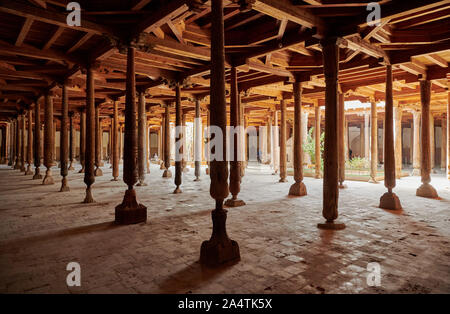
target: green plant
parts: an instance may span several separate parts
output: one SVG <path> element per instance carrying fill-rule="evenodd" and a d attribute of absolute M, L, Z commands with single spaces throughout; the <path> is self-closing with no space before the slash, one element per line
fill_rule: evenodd
<path fill-rule="evenodd" d="M 313 136 L 315 127 L 311 127 L 308 133 L 306 141 L 304 143 L 304 148 L 303 146 L 304 151 L 310 155 L 311 159 L 311 163 L 315 164 L 316 157 L 315 154 L 315 140 Z M 323 162 L 324 142 L 324 138 L 325 134 L 321 132 L 320 139 L 321 165 L 323 170 Z"/>
<path fill-rule="evenodd" d="M 369 159 L 365 158 L 357 157 L 355 157 L 351 159 L 346 161 L 346 168 L 351 169 L 369 169 L 370 165 L 370 163 Z"/>

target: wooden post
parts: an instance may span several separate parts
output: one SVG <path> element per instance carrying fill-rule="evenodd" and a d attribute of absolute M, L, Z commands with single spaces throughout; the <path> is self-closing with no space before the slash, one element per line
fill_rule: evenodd
<path fill-rule="evenodd" d="M 402 167 L 402 110 L 400 106 L 395 106 L 394 109 L 395 132 L 395 157 L 396 177 L 397 179 L 401 179 Z"/>
<path fill-rule="evenodd" d="M 286 164 L 286 140 L 287 142 L 286 135 L 286 104 L 284 99 L 281 99 L 280 103 L 281 117 L 280 128 L 281 126 L 280 135 L 280 178 L 279 182 L 287 182 L 286 175 L 287 177 L 286 169 L 287 165 Z"/>
<path fill-rule="evenodd" d="M 183 149 L 184 149 L 183 145 L 182 122 L 181 94 L 181 87 L 179 82 L 177 82 L 175 88 L 176 99 L 175 106 L 175 116 L 176 120 L 175 122 L 176 126 L 175 133 L 175 173 L 174 182 L 176 186 L 175 190 L 173 191 L 174 195 L 182 192 L 179 186 L 181 185 L 182 181 L 182 175 Z"/>
<path fill-rule="evenodd" d="M 159 139 L 160 147 L 160 152 L 159 156 L 160 162 L 160 170 L 164 170 L 165 168 L 165 157 L 164 153 L 165 145 L 165 113 L 163 113 L 161 118 L 160 135 L 160 141 Z"/>
<path fill-rule="evenodd" d="M 162 177 L 165 178 L 171 178 L 172 174 L 170 168 L 170 107 L 169 103 L 166 103 L 165 106 L 164 128 L 164 171 Z"/>
<path fill-rule="evenodd" d="M 85 165 L 86 145 L 86 111 L 83 107 L 80 112 L 80 158 L 80 163 L 82 167 L 79 172 L 80 173 L 84 173 L 85 171 Z"/>
<path fill-rule="evenodd" d="M 128 187 L 124 196 L 123 202 L 115 207 L 115 222 L 118 224 L 131 224 L 143 222 L 147 221 L 147 208 L 143 205 L 138 203 L 136 197 L 136 192 L 133 185 L 137 182 L 137 147 L 136 116 L 136 89 L 135 66 L 135 48 L 130 46 L 127 53 L 127 66 L 126 89 L 125 118 L 125 131 L 124 154 L 123 179 Z"/>
<path fill-rule="evenodd" d="M 368 159 L 370 158 L 370 149 L 369 145 L 370 141 L 370 135 L 369 137 L 370 131 L 369 125 L 370 117 L 369 113 L 365 113 L 364 116 L 364 157 Z"/>
<path fill-rule="evenodd" d="M 348 187 L 344 184 L 345 178 L 345 137 L 344 133 L 345 129 L 344 127 L 345 121 L 345 109 L 344 94 L 339 92 L 338 97 L 338 156 L 339 178 L 339 184 L 338 186 L 341 190 Z"/>
<path fill-rule="evenodd" d="M 394 128 L 393 109 L 392 74 L 392 65 L 388 64 L 386 67 L 386 79 L 385 120 L 384 155 L 384 173 L 385 177 L 384 181 L 385 187 L 389 190 L 380 199 L 380 208 L 394 210 L 402 209 L 400 201 L 396 194 L 392 192 L 392 191 L 396 184 L 395 154 L 394 145 L 394 137 L 393 126 Z"/>
<path fill-rule="evenodd" d="M 53 166 L 56 166 L 57 164 L 56 144 L 56 140 L 57 122 L 57 118 L 55 117 L 53 117 L 53 125 L 52 142 L 52 154 Z"/>
<path fill-rule="evenodd" d="M 145 122 L 146 126 L 146 131 L 145 135 L 146 147 L 145 160 L 146 158 L 146 173 L 149 174 L 150 174 L 150 160 L 151 156 L 150 147 L 150 127 L 147 122 L 147 117 Z M 146 110 L 147 112 L 147 109 Z"/>
<path fill-rule="evenodd" d="M 202 158 L 202 123 L 200 113 L 200 100 L 197 98 L 195 101 L 195 111 L 194 132 L 195 132 L 194 137 L 194 153 L 195 173 L 195 177 L 194 181 L 200 181 L 201 160 Z"/>
<path fill-rule="evenodd" d="M 302 196 L 307 195 L 307 190 L 305 185 L 303 182 L 303 150 L 302 146 L 303 144 L 302 119 L 301 96 L 302 90 L 301 83 L 297 81 L 293 83 L 294 103 L 294 118 L 293 159 L 294 177 L 295 183 L 290 187 L 289 191 L 289 195 L 298 196 Z"/>
<path fill-rule="evenodd" d="M 224 160 L 211 160 L 211 171 L 210 175 L 211 179 L 210 194 L 215 200 L 216 204 L 215 208 L 212 212 L 213 229 L 211 239 L 203 242 L 201 247 L 200 260 L 201 265 L 216 266 L 225 263 L 240 261 L 239 247 L 236 241 L 231 240 L 228 236 L 226 230 L 226 222 L 227 212 L 223 207 L 223 202 L 229 193 L 227 180 L 228 178 L 228 170 L 226 158 L 221 158 Z M 224 24 L 223 13 L 223 0 L 211 0 L 211 20 L 212 22 L 211 33 L 215 35 L 211 37 L 211 104 L 210 108 L 211 112 L 211 124 L 222 130 L 222 135 L 226 135 L 226 122 L 225 74 Z M 226 155 L 226 137 L 224 136 L 222 149 L 222 153 Z"/>
<path fill-rule="evenodd" d="M 14 165 L 14 120 L 11 120 L 9 123 L 9 159 L 8 166 L 13 167 Z"/>
<path fill-rule="evenodd" d="M 450 181 L 450 77 L 447 78 L 448 89 L 448 93 L 447 91 L 448 96 L 447 107 L 447 137 L 446 135 L 447 140 L 447 144 L 446 146 L 447 150 L 446 157 L 447 163 L 447 167 L 446 174 L 447 172 L 447 177 Z"/>
<path fill-rule="evenodd" d="M 95 98 L 94 93 L 95 93 L 93 69 L 90 64 L 87 69 L 86 82 L 86 127 L 85 150 L 84 171 L 84 181 L 87 187 L 86 190 L 86 195 L 83 203 L 90 203 L 95 202 L 92 195 L 91 186 L 95 183 L 94 165 L 96 146 L 96 133 L 95 131 L 96 127 L 95 110 L 96 112 L 95 103 Z"/>
<path fill-rule="evenodd" d="M 45 106 L 44 117 L 45 121 L 44 128 L 44 164 L 47 169 L 43 182 L 44 185 L 54 184 L 54 180 L 52 176 L 51 169 L 53 162 L 53 151 L 52 153 L 53 147 L 52 142 L 54 141 L 53 136 L 53 101 L 52 97 L 48 91 L 45 95 Z"/>
<path fill-rule="evenodd" d="M 21 164 L 20 171 L 22 172 L 26 172 L 25 163 L 26 152 L 25 149 L 25 136 L 26 132 L 25 125 L 25 113 L 23 112 L 21 116 L 21 131 L 20 150 L 20 160 Z"/>
<path fill-rule="evenodd" d="M 189 168 L 187 166 L 188 157 L 187 142 L 187 137 L 186 118 L 186 113 L 182 113 L 181 125 L 182 127 L 182 154 L 181 152 L 182 158 L 182 172 L 189 172 Z"/>
<path fill-rule="evenodd" d="M 321 129 L 321 114 L 320 107 L 316 101 L 315 106 L 315 127 L 314 132 L 315 132 L 314 136 L 315 142 L 315 178 L 318 179 L 322 177 L 321 172 L 321 149 L 320 145 Z"/>
<path fill-rule="evenodd" d="M 317 224 L 318 228 L 337 230 L 345 228 L 345 224 L 335 222 L 338 216 L 338 199 L 339 195 L 338 184 L 339 173 L 338 154 L 338 96 L 338 67 L 339 53 L 338 38 L 326 38 L 321 41 L 323 57 L 324 71 L 326 87 L 325 94 L 325 132 L 324 155 L 323 195 L 323 216 L 327 222 Z"/>
<path fill-rule="evenodd" d="M 30 107 L 27 113 L 27 119 L 28 123 L 27 128 L 27 155 L 26 153 L 27 159 L 27 169 L 25 173 L 25 175 L 32 175 L 33 173 L 31 169 L 32 159 L 32 149 L 33 141 L 32 120 L 32 111 Z"/>
<path fill-rule="evenodd" d="M 417 111 L 413 111 L 413 121 L 414 129 L 413 134 L 414 132 L 413 139 L 413 170 L 412 175 L 415 176 L 419 176 L 420 174 L 421 163 L 420 156 L 420 129 L 421 113 Z"/>
<path fill-rule="evenodd" d="M 145 179 L 145 163 L 146 155 L 145 148 L 146 134 L 145 136 L 146 131 L 146 127 L 147 121 L 145 109 L 145 91 L 141 90 L 138 93 L 139 100 L 138 101 L 138 132 L 137 137 L 138 141 L 137 146 L 138 151 L 137 158 L 138 177 L 139 181 L 137 186 L 146 186 Z"/>
<path fill-rule="evenodd" d="M 420 83 L 421 109 L 422 113 L 421 126 L 421 180 L 422 184 L 417 190 L 415 195 L 428 198 L 437 198 L 438 194 L 432 185 L 430 185 L 431 179 L 430 174 L 431 170 L 430 137 L 430 122 L 431 118 L 430 111 L 431 83 L 429 80 L 421 80 Z"/>
<path fill-rule="evenodd" d="M 208 176 L 210 173 L 210 155 L 211 157 L 210 146 L 211 137 L 210 128 L 211 124 L 210 123 L 210 105 L 208 105 L 207 108 L 207 120 L 206 131 L 207 135 L 206 142 L 206 154 L 207 166 L 205 170 L 205 172 Z"/>
<path fill-rule="evenodd" d="M 273 138 L 273 160 L 274 170 L 273 174 L 277 174 L 279 170 L 279 121 L 278 117 L 279 117 L 278 111 L 275 109 L 274 113 L 274 117 Z"/>
<path fill-rule="evenodd" d="M 432 173 L 436 173 L 435 169 L 435 132 L 434 121 L 434 117 L 430 109 L 430 119 L 429 123 L 430 131 L 430 141 L 429 139 L 430 147 L 430 151 L 431 171 Z"/>
<path fill-rule="evenodd" d="M 272 164 L 272 114 L 269 110 L 267 120 L 267 130 L 266 128 L 267 136 L 267 159 L 266 163 L 268 164 Z"/>
<path fill-rule="evenodd" d="M 447 141 L 447 122 L 448 116 L 446 119 L 445 114 L 444 116 L 441 120 L 441 135 L 442 133 L 441 140 L 441 169 L 445 171 L 446 167 L 446 163 Z"/>
<path fill-rule="evenodd" d="M 13 169 L 18 170 L 19 170 L 21 166 L 20 163 L 19 150 L 20 152 L 20 116 L 18 115 L 15 120 L 14 125 L 14 159 L 15 163 Z"/>
<path fill-rule="evenodd" d="M 42 153 L 41 144 L 41 128 L 40 105 L 38 101 L 36 99 L 35 104 L 35 117 L 34 134 L 35 132 L 34 141 L 34 159 L 35 173 L 33 177 L 33 180 L 40 179 L 42 179 L 42 175 L 40 173 L 41 157 Z"/>
<path fill-rule="evenodd" d="M 371 164 L 370 177 L 369 182 L 372 183 L 378 183 L 376 179 L 377 174 L 378 160 L 378 138 L 377 131 L 378 127 L 377 112 L 376 102 L 374 98 L 372 98 L 371 101 L 371 155 L 370 153 L 371 159 Z"/>
<path fill-rule="evenodd" d="M 240 182 L 241 178 L 240 173 L 241 164 L 239 153 L 239 147 L 242 128 L 240 124 L 239 117 L 238 89 L 237 76 L 237 70 L 234 66 L 231 68 L 230 81 L 230 127 L 232 127 L 236 130 L 238 127 L 238 132 L 233 132 L 229 134 L 233 136 L 233 147 L 229 147 L 232 151 L 233 156 L 230 162 L 230 173 L 229 184 L 230 190 L 232 197 L 225 202 L 225 206 L 234 207 L 244 206 L 245 202 L 237 198 L 240 191 Z"/>
<path fill-rule="evenodd" d="M 100 116 L 99 118 L 100 112 L 100 105 L 96 103 L 95 108 L 95 167 L 94 176 L 100 176 L 104 175 L 100 167 L 101 165 L 101 142 L 102 130 Z"/>
<path fill-rule="evenodd" d="M 119 102 L 117 98 L 116 100 L 115 98 L 113 106 L 113 112 L 114 116 L 113 121 L 113 134 L 112 138 L 113 142 L 113 147 L 112 160 L 113 168 L 112 173 L 113 177 L 112 181 L 118 181 L 119 173 L 119 136 L 118 131 L 119 133 L 119 127 L 118 106 Z"/>
<path fill-rule="evenodd" d="M 68 131 L 67 127 L 68 119 L 68 95 L 67 86 L 65 81 L 62 86 L 62 112 L 60 134 L 60 173 L 62 177 L 62 181 L 60 191 L 61 192 L 69 191 L 70 189 L 67 183 L 68 167 Z"/>
<path fill-rule="evenodd" d="M 75 153 L 75 140 L 74 142 L 75 136 L 74 124 L 73 121 L 74 113 L 75 112 L 71 111 L 68 113 L 69 119 L 69 162 L 70 162 L 68 170 L 74 170 L 73 161 Z"/>

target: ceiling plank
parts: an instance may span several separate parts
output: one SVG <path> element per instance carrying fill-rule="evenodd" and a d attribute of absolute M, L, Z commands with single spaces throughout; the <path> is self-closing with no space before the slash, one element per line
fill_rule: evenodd
<path fill-rule="evenodd" d="M 16 46 L 20 47 L 23 43 L 32 25 L 34 20 L 31 18 L 26 18 L 24 23 L 18 36 L 16 41 L 15 46 Z"/>

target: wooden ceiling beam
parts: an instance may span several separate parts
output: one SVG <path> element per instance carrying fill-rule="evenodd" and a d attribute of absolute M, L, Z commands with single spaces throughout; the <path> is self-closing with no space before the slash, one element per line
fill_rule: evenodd
<path fill-rule="evenodd" d="M 23 43 L 32 25 L 34 20 L 33 19 L 28 17 L 29 18 L 25 18 L 25 21 L 18 36 L 14 45 L 20 47 Z"/>

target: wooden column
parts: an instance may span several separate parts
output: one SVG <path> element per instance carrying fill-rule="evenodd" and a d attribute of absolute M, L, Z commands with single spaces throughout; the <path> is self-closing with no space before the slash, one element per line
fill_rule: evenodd
<path fill-rule="evenodd" d="M 345 179 L 345 138 L 344 134 L 345 128 L 344 129 L 345 119 L 345 109 L 344 94 L 339 92 L 338 97 L 338 156 L 339 178 L 339 183 L 338 188 L 343 189 L 347 187 L 344 183 Z"/>
<path fill-rule="evenodd" d="M 447 96 L 448 94 L 447 109 L 447 137 L 446 135 L 447 140 L 447 144 L 446 146 L 447 150 L 446 157 L 447 163 L 447 167 L 446 174 L 447 172 L 447 177 L 450 181 L 450 79 L 448 76 L 447 80 L 448 88 Z"/>
<path fill-rule="evenodd" d="M 164 170 L 165 168 L 165 159 L 164 155 L 165 143 L 165 113 L 163 113 L 161 118 L 160 135 L 160 152 L 159 156 L 160 162 L 160 170 Z"/>
<path fill-rule="evenodd" d="M 210 155 L 211 157 L 210 150 L 210 142 L 211 138 L 210 129 L 210 105 L 208 105 L 207 108 L 207 123 L 206 130 L 207 128 L 206 150 L 206 154 L 207 166 L 205 170 L 205 172 L 208 176 L 210 173 Z"/>
<path fill-rule="evenodd" d="M 441 119 L 441 144 L 441 169 L 445 171 L 446 167 L 446 163 L 447 141 L 447 120 L 445 116 Z"/>
<path fill-rule="evenodd" d="M 19 170 L 21 166 L 20 163 L 20 156 L 19 158 L 20 152 L 19 154 L 20 148 L 20 116 L 17 116 L 14 123 L 14 145 L 13 149 L 14 153 L 14 161 L 15 163 L 13 169 L 18 170 Z"/>
<path fill-rule="evenodd" d="M 309 113 L 307 112 L 302 112 L 301 123 L 301 131 L 302 145 L 306 145 L 307 138 L 308 134 L 308 121 Z M 311 159 L 310 155 L 306 151 L 302 151 L 303 156 L 302 159 L 302 163 L 306 164 L 310 164 L 311 163 Z"/>
<path fill-rule="evenodd" d="M 8 166 L 13 167 L 14 165 L 14 120 L 10 120 L 9 125 L 9 157 Z"/>
<path fill-rule="evenodd" d="M 362 123 L 360 123 L 360 157 L 362 158 L 366 157 L 364 156 L 365 148 L 365 137 L 364 122 Z M 364 117 L 365 119 L 365 114 Z"/>
<path fill-rule="evenodd" d="M 32 158 L 32 150 L 33 140 L 32 119 L 32 111 L 30 107 L 27 113 L 27 123 L 28 121 L 27 130 L 27 151 L 26 155 L 27 163 L 27 169 L 25 173 L 25 175 L 32 175 L 33 173 L 32 168 L 31 170 Z"/>
<path fill-rule="evenodd" d="M 315 178 L 318 179 L 322 177 L 321 172 L 321 149 L 320 145 L 321 129 L 321 114 L 320 107 L 316 101 L 315 106 L 315 127 L 314 132 L 315 132 L 314 136 L 315 144 Z"/>
<path fill-rule="evenodd" d="M 272 162 L 272 115 L 270 111 L 268 112 L 267 121 L 267 126 L 266 130 L 267 134 L 266 133 L 267 141 L 267 159 L 266 163 L 269 164 L 273 163 Z"/>
<path fill-rule="evenodd" d="M 367 112 L 365 115 L 364 113 L 364 157 L 368 159 L 369 159 L 370 149 L 370 144 L 369 146 L 370 140 L 370 135 L 369 137 L 370 131 L 369 124 L 370 116 Z"/>
<path fill-rule="evenodd" d="M 35 112 L 34 139 L 34 159 L 35 173 L 33 177 L 33 180 L 40 179 L 42 179 L 42 175 L 40 173 L 41 157 L 42 153 L 41 144 L 41 124 L 40 109 L 40 105 L 38 101 L 36 99 L 35 104 Z"/>
<path fill-rule="evenodd" d="M 60 134 L 60 173 L 62 177 L 62 181 L 60 191 L 61 192 L 69 191 L 70 189 L 67 183 L 68 167 L 68 130 L 67 126 L 68 122 L 68 96 L 67 85 L 64 83 L 62 86 L 62 112 Z"/>
<path fill-rule="evenodd" d="M 210 195 L 215 199 L 216 203 L 215 209 L 212 212 L 213 229 L 211 239 L 203 242 L 201 247 L 200 260 L 201 265 L 216 266 L 225 263 L 234 262 L 240 260 L 239 246 L 236 241 L 230 240 L 226 231 L 226 222 L 227 212 L 223 207 L 223 201 L 229 195 L 228 186 L 228 170 L 226 158 L 221 158 L 224 160 L 212 160 L 210 176 L 211 178 Z M 211 112 L 211 124 L 222 130 L 222 135 L 226 135 L 226 126 L 227 122 L 226 115 L 225 82 L 225 60 L 224 37 L 223 0 L 212 0 L 211 3 L 211 33 L 215 35 L 211 39 L 211 104 L 210 108 Z M 224 136 L 222 149 L 223 157 L 226 155 L 226 137 Z"/>
<path fill-rule="evenodd" d="M 145 91 L 140 90 L 138 93 L 139 100 L 138 101 L 138 129 L 137 140 L 138 138 L 137 147 L 137 163 L 138 177 L 139 181 L 137 186 L 146 186 L 145 179 L 145 169 L 146 163 L 145 165 L 146 154 L 145 149 L 146 145 L 145 140 L 146 142 L 146 127 L 147 121 L 145 109 Z"/>
<path fill-rule="evenodd" d="M 85 109 L 81 109 L 80 114 L 80 154 L 79 159 L 80 157 L 80 163 L 82 167 L 79 172 L 80 173 L 84 173 L 85 171 L 85 165 L 86 145 L 86 111 Z"/>
<path fill-rule="evenodd" d="M 429 80 L 421 80 L 420 83 L 421 107 L 422 114 L 421 125 L 421 177 L 422 185 L 417 189 L 416 194 L 418 196 L 430 198 L 437 198 L 438 194 L 432 185 L 430 185 L 431 179 L 430 174 L 431 170 L 430 137 L 430 122 L 431 118 L 430 111 L 431 83 Z"/>
<path fill-rule="evenodd" d="M 56 144 L 56 140 L 57 122 L 56 123 L 57 118 L 55 117 L 53 117 L 53 126 L 52 143 L 52 154 L 53 166 L 56 166 L 57 164 Z"/>
<path fill-rule="evenodd" d="M 25 124 L 26 126 L 25 117 L 25 113 L 23 112 L 21 116 L 21 131 L 20 150 L 20 160 L 21 164 L 20 171 L 22 172 L 26 172 L 25 163 L 26 152 L 25 147 L 25 137 L 26 131 Z"/>
<path fill-rule="evenodd" d="M 230 192 L 233 196 L 225 202 L 225 205 L 231 207 L 245 206 L 245 201 L 238 199 L 238 195 L 240 191 L 240 179 L 241 181 L 240 172 L 240 163 L 239 149 L 241 133 L 242 128 L 240 128 L 238 132 L 232 132 L 233 138 L 233 147 L 230 147 L 233 155 L 230 161 L 230 178 L 229 180 Z M 235 129 L 241 126 L 239 119 L 238 87 L 237 78 L 237 70 L 234 66 L 231 68 L 230 81 L 230 127 L 233 127 Z"/>
<path fill-rule="evenodd" d="M 393 189 L 396 185 L 395 153 L 394 146 L 394 130 L 393 107 L 392 76 L 392 67 L 389 63 L 386 67 L 386 79 L 385 120 L 384 155 L 384 173 L 385 177 L 384 181 L 385 187 L 389 190 L 380 199 L 380 208 L 394 210 L 402 209 L 400 201 L 396 194 L 392 192 Z"/>
<path fill-rule="evenodd" d="M 420 156 L 420 133 L 421 113 L 418 111 L 413 111 L 413 128 L 414 126 L 413 133 L 413 170 L 412 175 L 415 176 L 419 176 L 420 174 L 421 165 Z"/>
<path fill-rule="evenodd" d="M 69 162 L 70 162 L 68 170 L 74 170 L 73 161 L 75 153 L 75 134 L 74 125 L 73 121 L 74 113 L 73 111 L 69 111 L 68 115 L 69 117 Z"/>
<path fill-rule="evenodd" d="M 119 164 L 122 163 L 123 157 L 123 123 L 119 123 L 119 156 Z M 119 114 L 120 116 L 120 113 Z"/>
<path fill-rule="evenodd" d="M 323 195 L 323 216 L 327 221 L 324 223 L 319 223 L 318 227 L 324 229 L 331 229 L 336 230 L 345 228 L 345 224 L 334 222 L 338 217 L 338 199 L 339 195 L 338 184 L 339 173 L 338 142 L 338 76 L 339 66 L 338 68 L 339 53 L 338 38 L 326 38 L 321 41 L 323 57 L 324 71 L 326 87 L 325 94 L 325 132 L 324 155 Z"/>
<path fill-rule="evenodd" d="M 101 167 L 101 151 L 102 147 L 101 144 L 101 140 L 102 130 L 100 116 L 99 118 L 100 112 L 100 105 L 96 103 L 95 108 L 95 167 L 94 176 L 101 176 L 104 174 L 103 173 L 100 167 Z"/>
<path fill-rule="evenodd" d="M 194 157 L 195 169 L 194 173 L 195 177 L 194 181 L 200 181 L 200 175 L 202 155 L 202 123 L 200 113 L 200 100 L 197 98 L 195 101 L 195 111 L 194 132 L 195 132 L 194 137 Z"/>
<path fill-rule="evenodd" d="M 274 173 L 272 174 L 277 174 L 279 170 L 279 149 L 280 151 L 279 142 L 279 138 L 280 134 L 279 130 L 279 114 L 277 110 L 275 108 L 274 114 L 274 118 L 273 139 L 273 143 L 274 147 L 273 151 L 274 163 Z"/>
<path fill-rule="evenodd" d="M 429 139 L 430 147 L 430 155 L 431 167 L 431 171 L 432 173 L 436 173 L 435 169 L 435 136 L 434 117 L 430 110 L 430 120 L 429 124 L 430 130 L 430 141 Z"/>
<path fill-rule="evenodd" d="M 286 135 L 286 104 L 284 99 L 283 98 L 280 102 L 281 117 L 280 128 L 281 128 L 280 133 L 280 178 L 279 182 L 287 182 L 286 175 L 287 177 L 286 169 L 287 171 L 286 158 L 286 140 L 287 142 Z"/>
<path fill-rule="evenodd" d="M 180 83 L 177 82 L 175 88 L 176 99 L 175 106 L 175 117 L 176 121 L 175 122 L 176 126 L 175 133 L 175 173 L 174 182 L 176 186 L 175 190 L 173 191 L 174 195 L 182 192 L 179 186 L 181 185 L 182 181 L 182 174 L 183 152 L 183 142 L 182 123 L 182 119 L 181 96 L 181 88 Z"/>
<path fill-rule="evenodd" d="M 53 100 L 51 95 L 47 92 L 45 96 L 44 125 L 44 164 L 47 169 L 43 181 L 43 185 L 54 184 L 54 180 L 52 176 L 51 169 L 53 162 L 53 144 L 54 140 L 53 135 L 54 134 L 53 129 L 54 126 L 53 121 Z"/>
<path fill-rule="evenodd" d="M 147 122 L 147 117 L 146 120 L 146 131 L 145 135 L 146 147 L 145 160 L 146 158 L 146 173 L 149 174 L 150 174 L 150 160 L 151 156 L 150 147 L 150 127 Z M 146 110 L 147 112 L 147 109 Z"/>
<path fill-rule="evenodd" d="M 395 108 L 394 106 L 395 136 L 395 157 L 396 177 L 397 179 L 401 179 L 402 166 L 402 111 L 401 107 L 397 106 Z"/>
<path fill-rule="evenodd" d="M 294 101 L 294 135 L 293 142 L 294 140 L 293 159 L 294 177 L 295 183 L 290 187 L 289 191 L 289 195 L 298 196 L 302 196 L 307 195 L 307 190 L 305 185 L 303 182 L 303 144 L 302 119 L 301 96 L 302 90 L 301 83 L 296 81 L 293 85 Z"/>
<path fill-rule="evenodd" d="M 349 148 L 348 131 L 348 122 L 346 117 L 344 114 L 344 153 L 345 161 L 349 160 Z"/>
<path fill-rule="evenodd" d="M 168 102 L 165 106 L 164 128 L 164 171 L 162 177 L 164 178 L 168 178 L 172 177 L 172 174 L 170 168 L 170 106 Z"/>
<path fill-rule="evenodd" d="M 187 140 L 187 136 L 186 117 L 186 113 L 182 113 L 182 124 L 181 122 L 182 128 L 182 172 L 189 172 L 189 168 L 187 166 L 188 157 Z"/>
<path fill-rule="evenodd" d="M 84 177 L 84 181 L 87 187 L 86 190 L 86 195 L 83 203 L 90 203 L 94 202 L 92 194 L 91 187 L 95 181 L 94 167 L 96 146 L 96 117 L 95 98 L 94 93 L 95 93 L 93 69 L 90 65 L 87 69 L 86 84 L 86 132 L 85 144 Z"/>
<path fill-rule="evenodd" d="M 147 208 L 143 205 L 138 203 L 136 197 L 136 193 L 134 189 L 134 185 L 137 181 L 137 150 L 138 148 L 136 126 L 136 89 L 135 66 L 135 48 L 130 46 L 127 53 L 127 65 L 126 88 L 125 119 L 125 131 L 124 154 L 123 179 L 128 187 L 124 196 L 123 202 L 115 207 L 115 222 L 119 224 L 131 224 L 143 222 L 147 221 Z"/>
<path fill-rule="evenodd" d="M 371 130 L 371 162 L 370 177 L 369 182 L 372 183 L 378 183 L 376 179 L 377 174 L 378 160 L 378 138 L 377 131 L 378 127 L 377 112 L 376 102 L 375 99 L 371 99 L 371 126 L 370 124 Z"/>
<path fill-rule="evenodd" d="M 113 121 L 113 134 L 112 139 L 113 143 L 112 162 L 113 168 L 112 173 L 113 177 L 112 181 L 118 181 L 119 173 L 119 124 L 118 107 L 119 103 L 118 98 L 114 100 L 113 108 L 113 112 L 114 116 Z"/>

